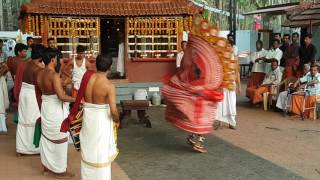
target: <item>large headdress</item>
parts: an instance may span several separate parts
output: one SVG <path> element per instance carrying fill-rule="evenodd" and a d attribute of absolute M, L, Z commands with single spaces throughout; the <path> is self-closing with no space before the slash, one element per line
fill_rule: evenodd
<path fill-rule="evenodd" d="M 219 31 L 218 27 L 211 24 L 200 15 L 196 15 L 193 19 L 193 25 L 190 32 L 187 47 L 185 51 L 185 55 L 182 64 L 182 68 L 187 67 L 192 65 L 196 65 L 202 73 L 197 78 L 199 79 L 191 81 L 196 83 L 192 85 L 202 85 L 206 84 L 206 88 L 210 89 L 220 87 L 218 86 L 233 90 L 235 89 L 235 82 L 237 77 L 236 73 L 237 65 L 235 58 L 233 54 L 233 48 L 228 42 L 226 38 L 218 37 Z M 180 74 L 184 74 L 183 72 Z"/>

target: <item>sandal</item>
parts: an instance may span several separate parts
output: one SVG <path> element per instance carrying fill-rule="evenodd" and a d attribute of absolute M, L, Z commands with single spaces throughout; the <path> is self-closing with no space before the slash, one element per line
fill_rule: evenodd
<path fill-rule="evenodd" d="M 195 135 L 189 135 L 191 136 L 187 137 L 187 143 L 192 146 L 194 146 L 195 143 L 197 143 L 197 137 L 196 139 Z"/>
<path fill-rule="evenodd" d="M 201 142 L 197 142 L 199 143 L 194 144 L 193 149 L 194 150 L 201 153 L 207 153 L 207 151 L 203 144 Z"/>
<path fill-rule="evenodd" d="M 198 141 L 202 143 L 203 143 L 206 138 L 200 135 L 199 134 L 199 138 Z"/>

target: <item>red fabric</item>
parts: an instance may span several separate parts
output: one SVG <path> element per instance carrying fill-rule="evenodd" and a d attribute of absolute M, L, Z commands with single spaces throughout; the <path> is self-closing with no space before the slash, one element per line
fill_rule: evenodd
<path fill-rule="evenodd" d="M 288 58 L 286 62 L 285 72 L 285 76 L 286 78 L 295 77 L 299 77 L 296 71 L 299 64 L 299 61 L 295 58 Z"/>
<path fill-rule="evenodd" d="M 77 90 L 73 88 L 72 91 L 72 97 L 75 97 L 76 98 L 78 94 L 78 90 Z"/>
<path fill-rule="evenodd" d="M 13 80 L 14 80 L 14 75 L 13 73 L 14 69 L 13 71 L 14 67 L 13 69 L 14 63 L 14 58 L 13 57 L 9 57 L 7 60 L 7 65 L 10 72 Z"/>
<path fill-rule="evenodd" d="M 20 93 L 22 85 L 22 81 L 25 69 L 26 69 L 26 64 L 25 62 L 21 62 L 18 67 L 14 81 L 14 88 L 13 92 L 15 100 L 15 103 L 14 101 L 13 105 L 16 110 L 18 110 L 19 98 Z"/>
<path fill-rule="evenodd" d="M 66 132 L 69 130 L 70 126 L 71 123 L 77 114 L 81 103 L 82 98 L 83 99 L 87 85 L 91 77 L 94 73 L 94 71 L 92 71 L 88 70 L 84 75 L 81 82 L 80 88 L 78 91 L 78 92 L 75 103 L 72 108 L 69 115 L 68 116 L 63 122 L 61 126 L 60 132 Z"/>
<path fill-rule="evenodd" d="M 215 114 L 217 103 L 223 99 L 223 93 L 219 91 L 222 83 L 223 73 L 222 65 L 218 56 L 210 44 L 204 40 L 196 36 L 190 35 L 183 59 L 178 72 L 169 79 L 169 75 L 164 78 L 164 86 L 162 90 L 167 105 L 166 112 L 166 119 L 177 127 L 185 131 L 197 134 L 206 134 L 212 132 L 212 126 Z"/>

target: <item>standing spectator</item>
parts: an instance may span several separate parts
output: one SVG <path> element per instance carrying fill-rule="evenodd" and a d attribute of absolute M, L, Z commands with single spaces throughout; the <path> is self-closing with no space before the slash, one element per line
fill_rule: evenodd
<path fill-rule="evenodd" d="M 5 65 L 6 57 L 7 56 L 4 50 L 3 45 L 3 41 L 4 40 L 0 39 L 0 134 L 5 134 L 7 133 L 6 120 L 6 109 L 8 109 L 9 105 L 8 93 L 6 79 L 5 79 L 7 71 L 8 71 Z"/>
<path fill-rule="evenodd" d="M 284 61 L 285 59 L 285 77 L 287 78 L 294 77 L 298 77 L 296 71 L 297 71 L 297 67 L 299 63 L 298 59 L 299 55 L 299 47 L 300 49 L 299 42 L 299 34 L 297 33 L 293 33 L 292 36 L 292 42 L 284 53 L 283 56 Z"/>
<path fill-rule="evenodd" d="M 58 56 L 58 58 L 62 58 L 62 54 L 60 50 L 58 48 L 57 50 L 55 39 L 53 38 L 49 38 L 47 39 L 48 49 L 51 50 L 56 51 L 56 52 Z"/>
<path fill-rule="evenodd" d="M 274 39 L 273 41 L 272 48 L 267 52 L 265 57 L 262 57 L 255 60 L 258 61 L 263 60 L 265 63 L 266 61 L 265 72 L 267 74 L 272 71 L 271 68 L 271 62 L 275 60 L 278 62 L 278 66 L 280 63 L 280 61 L 283 55 L 282 51 L 279 49 L 280 43 L 281 42 L 277 39 Z"/>
<path fill-rule="evenodd" d="M 314 64 L 315 62 L 316 52 L 317 54 L 316 48 L 312 43 L 312 34 L 306 34 L 304 38 L 304 44 L 300 47 L 299 52 L 299 61 L 300 59 L 299 65 L 299 69 L 298 67 L 299 72 L 302 72 L 303 70 L 304 64 L 308 64 L 309 63 Z"/>
<path fill-rule="evenodd" d="M 274 33 L 274 39 L 276 39 L 280 41 L 281 44 L 281 33 Z"/>
<path fill-rule="evenodd" d="M 27 53 L 27 59 L 31 58 L 32 49 L 33 43 L 34 45 L 34 41 L 33 37 L 27 37 L 27 44 L 28 48 Z"/>
<path fill-rule="evenodd" d="M 0 63 L 2 63 L 6 61 L 8 56 L 7 55 L 7 54 L 4 47 L 3 46 L 3 41 L 4 40 L 0 39 Z"/>
<path fill-rule="evenodd" d="M 78 45 L 76 49 L 77 54 L 76 58 L 75 56 L 71 62 L 73 66 L 72 71 L 73 92 L 72 95 L 73 97 L 77 97 L 76 96 L 80 87 L 81 81 L 83 77 L 83 76 L 87 70 L 88 66 L 88 64 L 86 56 L 86 47 L 81 45 Z"/>
<path fill-rule="evenodd" d="M 238 47 L 235 45 L 234 36 L 233 34 L 229 34 L 228 33 L 227 38 L 229 42 L 232 46 L 233 48 L 233 52 L 234 56 L 238 56 Z"/>
<path fill-rule="evenodd" d="M 186 47 L 187 43 L 187 41 L 182 41 L 181 44 L 182 51 L 177 54 L 176 61 L 176 67 L 179 68 L 180 68 L 181 60 L 183 59 L 184 51 Z"/>
<path fill-rule="evenodd" d="M 48 51 L 55 52 L 57 55 L 57 66 L 55 68 L 57 73 L 58 72 L 59 72 L 63 63 L 61 63 L 61 60 L 63 56 L 60 50 L 58 48 L 57 50 L 55 39 L 53 38 L 49 38 L 47 39 L 48 49 L 47 47 Z"/>
<path fill-rule="evenodd" d="M 283 37 L 282 42 L 282 46 L 281 44 L 280 49 L 283 53 L 284 54 L 285 54 L 288 49 L 288 48 L 290 44 L 290 36 L 289 34 L 285 34 Z M 280 65 L 281 67 L 285 67 L 285 60 L 284 56 L 281 58 Z"/>

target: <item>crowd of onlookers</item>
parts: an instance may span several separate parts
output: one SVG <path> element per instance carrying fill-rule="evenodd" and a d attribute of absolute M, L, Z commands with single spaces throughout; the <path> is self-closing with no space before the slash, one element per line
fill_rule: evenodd
<path fill-rule="evenodd" d="M 300 38 L 298 33 L 290 34 L 284 34 L 281 39 L 281 34 L 275 34 L 272 43 L 272 47 L 268 50 L 263 49 L 263 42 L 259 40 L 256 43 L 256 47 L 257 51 L 252 54 L 251 71 L 247 85 L 246 95 L 254 105 L 264 103 L 264 108 L 266 109 L 275 101 L 276 108 L 280 109 L 286 113 L 290 112 L 296 114 L 301 115 L 302 118 L 316 118 L 315 116 L 317 100 L 317 95 L 320 95 L 320 75 L 318 72 L 319 66 L 316 62 L 316 48 L 312 43 L 312 34 L 307 34 L 303 36 L 303 43 L 300 45 Z"/>

